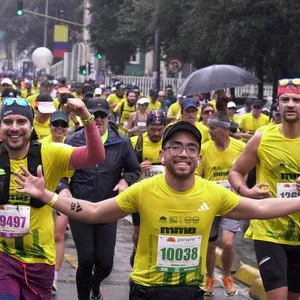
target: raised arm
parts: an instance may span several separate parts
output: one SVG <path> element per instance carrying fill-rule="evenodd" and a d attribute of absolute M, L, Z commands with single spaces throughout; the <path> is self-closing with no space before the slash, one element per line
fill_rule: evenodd
<path fill-rule="evenodd" d="M 101 137 L 97 128 L 93 120 L 88 124 L 84 125 L 85 129 L 86 141 L 86 146 L 75 148 L 72 153 L 70 160 L 69 167 L 70 170 L 84 168 L 95 165 L 105 159 L 105 152 Z M 68 99 L 66 104 L 64 106 L 64 110 L 69 113 L 72 113 L 78 116 L 83 120 L 87 120 L 91 117 L 91 113 L 90 113 L 82 100 L 78 99 Z"/>

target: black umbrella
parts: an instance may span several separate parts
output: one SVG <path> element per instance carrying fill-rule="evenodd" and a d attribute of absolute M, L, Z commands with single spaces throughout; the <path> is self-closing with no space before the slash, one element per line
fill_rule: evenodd
<path fill-rule="evenodd" d="M 208 67 L 202 68 L 194 72 L 188 76 L 178 90 L 178 94 L 185 95 L 191 95 L 201 93 L 203 93 L 226 88 L 233 88 L 238 86 L 242 86 L 248 84 L 254 84 L 259 82 L 256 76 L 242 68 L 232 65 L 213 65 Z"/>

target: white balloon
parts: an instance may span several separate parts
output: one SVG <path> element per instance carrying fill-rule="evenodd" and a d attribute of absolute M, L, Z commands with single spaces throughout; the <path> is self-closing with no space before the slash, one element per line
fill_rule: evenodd
<path fill-rule="evenodd" d="M 32 60 L 34 64 L 37 68 L 45 68 L 49 67 L 52 63 L 53 59 L 53 55 L 51 51 L 48 48 L 44 47 L 40 47 L 36 49 L 35 49 L 33 53 L 32 54 Z"/>

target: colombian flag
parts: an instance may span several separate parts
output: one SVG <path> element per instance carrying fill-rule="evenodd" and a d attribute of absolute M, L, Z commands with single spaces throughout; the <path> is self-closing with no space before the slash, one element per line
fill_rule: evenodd
<path fill-rule="evenodd" d="M 66 25 L 55 25 L 54 28 L 54 45 L 53 54 L 54 58 L 62 58 L 64 57 L 64 53 L 67 52 L 68 46 L 68 26 Z"/>

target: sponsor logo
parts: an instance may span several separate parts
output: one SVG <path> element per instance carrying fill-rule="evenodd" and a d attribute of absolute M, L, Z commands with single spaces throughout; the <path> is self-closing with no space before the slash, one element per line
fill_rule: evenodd
<path fill-rule="evenodd" d="M 6 174 L 5 170 L 0 168 L 0 175 L 6 175 Z"/>
<path fill-rule="evenodd" d="M 159 220 L 159 222 L 163 223 L 167 223 L 168 221 L 166 217 L 165 216 L 161 216 Z"/>
<path fill-rule="evenodd" d="M 210 209 L 206 203 L 204 201 L 203 203 L 198 210 L 199 211 L 208 211 Z"/>
<path fill-rule="evenodd" d="M 300 174 L 290 173 L 280 173 L 281 179 L 282 180 L 290 180 L 288 179 L 292 180 L 296 180 L 300 175 Z"/>
<path fill-rule="evenodd" d="M 194 227 L 161 227 L 161 229 L 160 233 L 165 234 L 195 234 L 196 232 L 196 228 Z"/>

